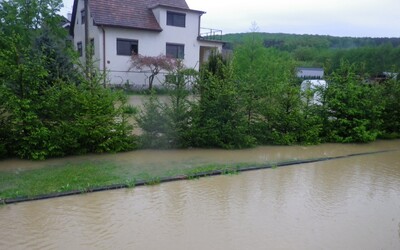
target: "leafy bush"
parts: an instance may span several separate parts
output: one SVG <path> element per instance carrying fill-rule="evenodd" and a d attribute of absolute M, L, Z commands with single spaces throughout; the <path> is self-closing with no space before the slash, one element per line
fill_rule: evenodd
<path fill-rule="evenodd" d="M 144 102 L 143 106 L 143 110 L 138 114 L 136 118 L 138 125 L 144 133 L 140 137 L 141 142 L 141 146 L 145 148 L 168 148 L 167 129 L 167 120 L 166 116 L 163 111 L 164 110 L 163 105 L 159 100 L 157 96 L 152 92 L 149 97 L 147 101 Z"/>
<path fill-rule="evenodd" d="M 190 129 L 191 112 L 190 91 L 192 88 L 193 82 L 198 72 L 191 69 L 186 69 L 182 63 L 178 61 L 174 70 L 170 72 L 166 80 L 165 86 L 168 90 L 169 100 L 165 103 L 161 103 L 153 91 L 145 103 L 142 111 L 137 117 L 138 124 L 143 132 L 141 138 L 143 146 L 149 148 L 179 148 L 191 146 Z"/>
<path fill-rule="evenodd" d="M 10 140 L 9 133 L 10 129 L 9 124 L 9 115 L 7 111 L 6 102 L 7 98 L 6 98 L 8 90 L 2 85 L 1 80 L 0 83 L 0 159 L 6 157 L 7 155 L 7 146 L 9 143 L 9 138 Z"/>
<path fill-rule="evenodd" d="M 175 70 L 170 74 L 169 81 L 166 82 L 166 86 L 169 91 L 169 99 L 167 103 L 164 107 L 164 113 L 166 117 L 167 125 L 167 136 L 170 147 L 177 148 L 191 147 L 191 138 L 190 136 L 192 116 L 193 115 L 192 110 L 193 102 L 191 99 L 193 96 L 193 88 L 198 75 L 197 71 L 189 68 L 185 68 L 181 61 L 178 61 Z"/>
<path fill-rule="evenodd" d="M 375 140 L 380 133 L 381 119 L 381 115 L 383 107 L 379 93 L 379 86 L 372 84 L 368 84 L 362 81 L 355 73 L 355 69 L 356 65 L 350 64 L 346 61 L 342 61 L 341 67 L 330 76 L 329 81 L 329 85 L 326 91 L 326 112 L 325 116 L 326 122 L 325 132 L 328 140 L 336 142 L 367 142 Z"/>
<path fill-rule="evenodd" d="M 395 78 L 389 80 L 383 83 L 381 96 L 385 96 L 384 100 L 383 98 L 384 108 L 382 112 L 382 124 L 381 128 L 382 132 L 382 137 L 387 138 L 400 138 L 400 83 L 399 76 L 397 76 L 397 79 Z"/>
<path fill-rule="evenodd" d="M 120 93 L 98 86 L 90 88 L 83 82 L 78 86 L 71 84 L 60 82 L 42 92 L 41 96 L 34 99 L 20 99 L 14 95 L 7 101 L 8 107 L 10 127 L 9 147 L 12 153 L 22 158 L 37 159 L 44 159 L 50 157 L 93 152 L 98 153 L 124 151 L 136 148 L 135 139 L 131 134 L 132 127 L 128 122 L 124 109 L 126 102 L 125 96 Z"/>
<path fill-rule="evenodd" d="M 0 16 L 2 23 L 0 30 L 0 98 L 1 102 L 0 107 L 0 156 L 8 155 L 32 159 L 43 159 L 50 157 L 91 152 L 112 152 L 132 149 L 137 146 L 135 138 L 131 135 L 132 127 L 128 122 L 126 97 L 120 93 L 104 88 L 102 84 L 105 77 L 94 70 L 93 63 L 90 59 L 85 66 L 91 73 L 84 76 L 80 70 L 73 66 L 74 58 L 74 53 L 67 43 L 66 32 L 59 26 L 60 20 L 57 14 L 61 6 L 61 0 L 31 1 L 28 6 L 25 0 L 3 1 Z"/>

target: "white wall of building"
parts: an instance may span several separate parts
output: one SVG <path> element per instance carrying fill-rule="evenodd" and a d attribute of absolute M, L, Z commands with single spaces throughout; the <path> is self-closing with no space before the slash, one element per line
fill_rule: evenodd
<path fill-rule="evenodd" d="M 74 45 L 77 50 L 77 43 L 80 42 L 82 43 L 82 57 L 81 55 L 80 60 L 83 64 L 85 61 L 85 52 L 86 48 L 85 43 L 85 26 L 86 25 L 82 24 L 81 12 L 84 8 L 84 0 L 79 0 L 78 3 L 74 29 Z M 93 25 L 93 19 L 90 15 L 90 9 L 89 11 L 89 41 L 91 40 L 90 39 L 94 39 L 94 58 L 95 58 L 99 59 L 101 55 L 100 54 L 100 50 L 98 49 L 100 46 L 99 31 L 98 27 Z M 98 67 L 100 66 L 100 62 L 99 60 L 95 60 L 95 64 L 94 66 Z"/>
<path fill-rule="evenodd" d="M 222 49 L 222 43 L 199 41 L 198 39 L 201 13 L 193 11 L 184 12 L 173 9 L 169 11 L 186 14 L 186 27 L 167 26 L 167 10 L 164 6 L 153 9 L 153 13 L 158 21 L 162 30 L 161 32 L 155 31 L 122 28 L 93 26 L 93 18 L 90 18 L 89 27 L 90 38 L 94 38 L 95 52 L 94 56 L 99 69 L 104 70 L 104 63 L 112 84 L 123 84 L 128 82 L 137 86 L 146 86 L 149 74 L 143 73 L 138 73 L 136 69 L 132 69 L 130 60 L 130 56 L 117 55 L 117 38 L 138 40 L 138 53 L 142 55 L 151 56 L 166 55 L 166 43 L 180 44 L 184 44 L 184 58 L 183 62 L 186 67 L 198 70 L 200 65 L 200 46 L 205 46 L 211 48 L 217 48 L 220 52 Z M 75 48 L 80 40 L 84 46 L 84 26 L 81 22 L 81 11 L 83 8 L 84 1 L 80 0 L 77 9 L 77 13 L 75 23 L 75 33 L 74 40 Z M 159 75 L 159 82 L 156 78 L 153 85 L 159 85 L 163 80 L 162 74 Z M 105 59 L 103 54 L 104 46 L 103 42 L 105 39 Z M 84 48 L 83 50 L 82 63 L 84 60 Z"/>

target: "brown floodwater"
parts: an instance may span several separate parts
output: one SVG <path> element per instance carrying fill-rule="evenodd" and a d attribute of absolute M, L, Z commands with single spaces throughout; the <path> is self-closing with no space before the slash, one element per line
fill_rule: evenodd
<path fill-rule="evenodd" d="M 190 168 L 212 163 L 222 164 L 243 163 L 248 163 L 261 164 L 281 161 L 296 160 L 324 157 L 330 157 L 358 153 L 379 151 L 386 150 L 400 150 L 400 140 L 393 140 L 389 141 L 376 141 L 372 143 L 364 144 L 325 144 L 313 146 L 262 146 L 254 148 L 241 150 L 203 149 L 167 150 L 140 150 L 114 154 L 92 154 L 80 156 L 73 156 L 42 161 L 33 161 L 16 159 L 0 160 L 0 171 L 21 171 L 45 167 L 55 167 L 67 164 L 76 164 L 88 162 L 97 163 L 103 163 L 107 162 L 118 165 L 125 172 L 132 174 L 142 171 L 148 170 L 154 173 L 161 174 L 168 170 L 178 168 Z"/>
<path fill-rule="evenodd" d="M 100 156 L 108 160 L 118 161 L 122 164 L 138 160 L 145 164 L 165 161 L 171 163 L 192 162 L 198 157 L 205 161 L 261 161 L 328 156 L 392 149 L 398 150 L 383 153 L 359 156 L 322 162 L 248 172 L 237 174 L 168 183 L 160 185 L 117 190 L 8 205 L 0 207 L 0 249 L 400 249 L 400 150 L 400 140 L 358 145 L 343 145 L 327 144 L 309 147 L 262 147 L 248 150 L 232 151 L 206 151 L 198 150 L 176 151 L 141 151 L 110 156 Z M 137 157 L 128 160 L 128 155 Z"/>

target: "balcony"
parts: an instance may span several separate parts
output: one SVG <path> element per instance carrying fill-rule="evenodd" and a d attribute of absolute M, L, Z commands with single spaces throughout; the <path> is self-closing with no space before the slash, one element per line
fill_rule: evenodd
<path fill-rule="evenodd" d="M 213 29 L 209 28 L 200 28 L 200 33 L 198 38 L 199 40 L 214 41 L 222 41 L 222 30 Z"/>

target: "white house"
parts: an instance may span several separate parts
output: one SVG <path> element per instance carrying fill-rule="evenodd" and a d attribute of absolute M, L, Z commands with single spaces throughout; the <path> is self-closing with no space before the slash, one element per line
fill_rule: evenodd
<path fill-rule="evenodd" d="M 207 60 L 209 54 L 214 50 L 221 52 L 223 43 L 221 40 L 216 40 L 200 35 L 201 16 L 206 12 L 190 9 L 184 0 L 89 0 L 89 34 L 90 42 L 94 49 L 94 56 L 98 69 L 108 73 L 111 84 L 122 84 L 127 82 L 140 86 L 146 85 L 146 73 L 140 72 L 135 72 L 131 68 L 130 57 L 132 53 L 137 53 L 142 55 L 151 56 L 165 55 L 182 59 L 185 66 L 198 70 L 200 65 Z M 84 0 L 74 0 L 70 32 L 73 37 L 74 45 L 81 56 L 81 62 L 85 61 L 85 19 Z"/>

